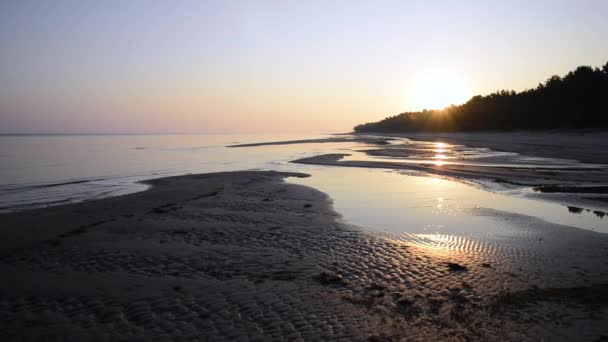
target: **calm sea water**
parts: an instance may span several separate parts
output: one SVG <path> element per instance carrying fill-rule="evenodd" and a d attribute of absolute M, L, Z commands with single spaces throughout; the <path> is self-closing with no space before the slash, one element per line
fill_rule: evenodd
<path fill-rule="evenodd" d="M 536 217 L 546 221 L 602 232 L 608 232 L 608 219 L 603 219 L 588 212 L 572 214 L 561 204 L 488 192 L 467 184 L 434 177 L 420 177 L 379 170 L 303 165 L 288 163 L 292 160 L 323 153 L 346 153 L 367 147 L 357 142 L 284 145 L 241 148 L 226 148 L 229 144 L 269 141 L 319 138 L 324 136 L 264 135 L 34 135 L 30 136 L 0 136 L 0 213 L 120 195 L 143 190 L 147 187 L 137 181 L 180 174 L 257 169 L 307 172 L 313 177 L 289 181 L 312 186 L 331 195 L 337 210 L 349 221 L 356 224 L 393 232 L 469 234 L 494 231 L 500 225 L 498 220 L 481 219 L 473 211 L 478 208 L 488 208 Z M 496 152 L 487 149 L 480 152 L 492 157 Z"/>
<path fill-rule="evenodd" d="M 311 137 L 307 136 L 254 135 L 29 135 L 25 136 L 0 136 L 0 211 L 11 211 L 125 194 L 146 189 L 138 181 L 166 176 L 193 173 L 255 169 L 272 169 L 273 163 L 285 161 L 308 151 L 301 145 L 294 145 L 289 148 L 266 148 L 248 149 L 226 148 L 229 144 Z"/>

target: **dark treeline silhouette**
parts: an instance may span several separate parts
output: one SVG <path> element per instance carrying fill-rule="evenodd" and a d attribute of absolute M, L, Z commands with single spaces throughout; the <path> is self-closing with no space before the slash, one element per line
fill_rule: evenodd
<path fill-rule="evenodd" d="M 424 131 L 437 132 L 525 130 L 599 128 L 608 128 L 608 62 L 601 69 L 587 66 L 582 66 L 562 77 L 552 76 L 544 83 L 539 84 L 536 88 L 520 92 L 501 90 L 486 96 L 477 95 L 462 105 L 453 105 L 441 110 L 425 110 L 418 112 L 408 112 L 389 117 L 380 121 L 355 126 L 355 132 L 403 132 Z"/>

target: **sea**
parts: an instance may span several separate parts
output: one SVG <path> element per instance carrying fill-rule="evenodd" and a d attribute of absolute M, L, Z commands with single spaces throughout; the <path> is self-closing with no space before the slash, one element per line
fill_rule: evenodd
<path fill-rule="evenodd" d="M 333 135 L 207 134 L 64 135 L 0 135 L 0 213 L 14 212 L 123 195 L 146 190 L 148 186 L 140 181 L 163 177 L 199 173 L 247 170 L 270 170 L 304 172 L 312 176 L 307 178 L 287 178 L 288 182 L 311 186 L 329 195 L 336 211 L 349 223 L 367 229 L 404 234 L 439 234 L 475 236 L 499 235 L 514 229 L 504 218 L 513 215 L 608 234 L 608 218 L 588 210 L 573 211 L 567 205 L 526 197 L 526 190 L 508 191 L 493 190 L 467 182 L 432 175 L 387 169 L 377 169 L 306 165 L 291 163 L 292 160 L 328 153 L 348 153 L 350 158 L 373 159 L 360 151 L 367 145 L 355 140 L 342 142 L 271 145 L 251 147 L 228 147 L 239 144 L 305 139 L 329 138 Z M 570 167 L 571 163 L 552 159 L 534 158 L 480 148 L 469 148 L 441 143 L 441 149 L 453 152 L 443 162 L 459 162 L 458 156 L 483 156 L 489 158 L 499 157 L 515 166 L 560 165 Z M 424 150 L 428 143 L 417 142 L 402 138 L 400 143 L 407 143 Z M 430 160 L 418 157 L 407 161 L 414 163 L 424 163 Z"/>

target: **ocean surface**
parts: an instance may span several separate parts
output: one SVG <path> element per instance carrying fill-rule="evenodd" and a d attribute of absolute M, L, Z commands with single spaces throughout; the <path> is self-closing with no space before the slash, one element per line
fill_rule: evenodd
<path fill-rule="evenodd" d="M 306 150 L 302 145 L 294 145 L 287 148 L 232 149 L 224 146 L 239 143 L 280 140 L 295 136 L 237 135 L 22 135 L 18 136 L 0 136 L 0 212 L 20 210 L 120 195 L 143 190 L 148 186 L 136 183 L 143 180 L 181 174 L 254 169 L 272 169 L 275 162 L 286 161 Z M 304 135 L 296 138 L 309 138 Z"/>
<path fill-rule="evenodd" d="M 327 135 L 192 135 L 22 135 L 0 136 L 0 212 L 18 211 L 114 196 L 145 190 L 148 186 L 138 183 L 143 180 L 183 174 L 241 170 L 276 170 L 310 173 L 311 178 L 289 179 L 290 182 L 312 186 L 326 193 L 333 199 L 336 210 L 353 224 L 389 232 L 420 234 L 498 234 L 510 226 L 504 222 L 500 213 L 514 213 L 568 226 L 608 233 L 608 219 L 591 211 L 574 212 L 567 207 L 558 203 L 526 198 L 522 192 L 509 193 L 491 192 L 470 184 L 429 175 L 415 175 L 384 169 L 350 168 L 293 164 L 291 160 L 327 153 L 351 153 L 350 158 L 374 158 L 357 151 L 369 147 L 356 141 L 229 148 L 225 146 L 236 144 L 330 137 Z M 557 165 L 561 167 L 586 167 L 586 165 L 570 161 L 542 158 L 531 158 L 511 153 L 446 145 L 439 161 L 434 154 L 427 158 L 423 152 L 408 162 L 417 163 L 439 162 L 448 163 L 474 163 L 477 159 L 490 162 L 498 157 L 503 164 L 507 160 L 510 166 L 528 167 Z M 417 150 L 437 149 L 437 145 L 403 140 Z"/>

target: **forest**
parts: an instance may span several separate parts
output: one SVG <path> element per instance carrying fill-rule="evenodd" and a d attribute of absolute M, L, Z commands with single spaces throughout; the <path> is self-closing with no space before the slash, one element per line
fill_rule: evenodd
<path fill-rule="evenodd" d="M 450 106 L 443 109 L 426 110 L 415 112 L 406 112 L 386 118 L 380 121 L 358 125 L 354 128 L 355 132 L 441 132 L 486 131 L 537 130 L 562 129 L 608 129 L 608 62 L 600 68 L 581 66 L 561 77 L 556 74 L 534 88 L 518 92 L 511 90 L 500 90 L 485 96 L 479 95 L 473 97 L 464 104 Z"/>

